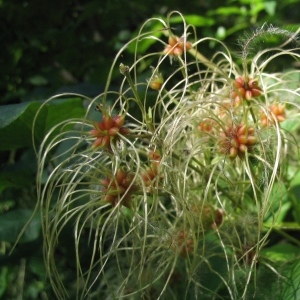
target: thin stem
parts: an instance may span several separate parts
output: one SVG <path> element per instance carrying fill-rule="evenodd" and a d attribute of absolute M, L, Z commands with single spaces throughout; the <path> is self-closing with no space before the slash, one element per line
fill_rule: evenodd
<path fill-rule="evenodd" d="M 199 174 L 204 175 L 205 170 L 203 173 L 201 170 L 189 163 L 188 162 L 188 166 Z M 218 184 L 218 190 L 220 190 L 224 196 L 225 196 L 229 199 L 233 200 L 229 194 L 221 187 Z M 172 152 L 172 157 L 173 157 L 178 160 L 180 160 L 180 158 L 177 154 L 173 153 Z M 215 183 L 215 181 L 213 179 L 214 176 L 217 176 L 215 175 L 213 175 L 212 178 L 212 182 Z M 205 168 L 205 166 L 201 164 L 202 167 Z"/>
<path fill-rule="evenodd" d="M 149 129 L 149 130 L 153 132 L 154 130 L 154 128 L 152 122 L 152 118 L 148 116 L 143 105 L 141 100 L 139 96 L 133 81 L 132 80 L 129 70 L 129 67 L 121 63 L 120 66 L 120 71 L 126 78 L 130 86 L 135 97 L 136 102 L 138 105 L 146 122 L 147 126 Z"/>
<path fill-rule="evenodd" d="M 246 101 L 249 109 L 254 123 L 256 124 L 256 118 L 254 114 L 253 109 L 249 102 L 250 101 Z"/>

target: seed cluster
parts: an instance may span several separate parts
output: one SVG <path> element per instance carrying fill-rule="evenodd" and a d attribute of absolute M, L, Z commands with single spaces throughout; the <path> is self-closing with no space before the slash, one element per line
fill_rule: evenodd
<path fill-rule="evenodd" d="M 206 119 L 202 121 L 198 124 L 198 130 L 201 132 L 205 132 L 209 133 L 213 131 L 213 130 L 216 126 L 216 122 L 215 122 L 210 119 Z"/>
<path fill-rule="evenodd" d="M 180 230 L 174 242 L 174 246 L 178 249 L 180 254 L 184 257 L 186 257 L 188 254 L 193 252 L 194 246 L 193 248 L 194 242 L 193 240 L 190 236 L 189 238 L 189 233 L 188 231 Z"/>
<path fill-rule="evenodd" d="M 168 42 L 168 46 L 164 49 L 164 53 L 170 56 L 174 55 L 175 56 L 181 56 L 184 51 L 184 50 L 188 51 L 192 48 L 192 44 L 189 42 L 188 41 L 184 42 L 184 38 L 182 37 L 179 38 L 175 36 L 170 36 Z"/>
<path fill-rule="evenodd" d="M 285 107 L 284 105 L 275 103 L 270 106 L 270 111 L 271 109 L 272 114 L 269 115 L 269 117 L 265 114 L 264 113 L 261 117 L 261 122 L 264 127 L 271 125 L 271 123 L 275 123 L 275 118 L 277 121 L 278 122 L 284 122 L 282 121 L 286 120 Z"/>
<path fill-rule="evenodd" d="M 108 114 L 103 114 L 102 117 L 102 122 L 95 122 L 94 125 L 95 129 L 91 130 L 90 133 L 91 136 L 96 137 L 96 139 L 93 144 L 94 149 L 99 147 L 104 148 L 111 150 L 111 143 L 113 142 L 115 143 L 119 138 L 118 134 L 119 135 L 125 135 L 129 133 L 129 129 L 123 126 L 125 118 L 124 116 L 117 115 L 113 117 L 112 117 Z"/>
<path fill-rule="evenodd" d="M 153 187 L 161 177 L 159 174 L 159 167 L 161 159 L 161 157 L 158 151 L 150 151 L 149 156 L 149 157 L 151 161 L 150 166 L 146 168 L 147 169 L 143 172 L 142 173 L 142 177 L 144 184 L 149 190 L 149 192 L 150 192 L 154 191 L 152 189 Z"/>
<path fill-rule="evenodd" d="M 223 220 L 223 214 L 221 210 L 220 209 L 216 209 L 214 206 L 210 205 L 205 205 L 204 207 L 197 205 L 192 205 L 191 210 L 196 219 L 200 219 L 201 221 L 202 226 L 204 230 L 208 230 L 208 229 L 212 228 L 215 230 L 222 224 Z"/>
<path fill-rule="evenodd" d="M 256 137 L 253 135 L 255 131 L 253 127 L 249 127 L 242 123 L 239 125 L 225 126 L 224 130 L 221 134 L 221 139 L 219 142 L 220 149 L 220 153 L 226 154 L 232 160 L 238 156 L 241 158 L 244 158 L 246 151 L 250 153 L 257 141 Z"/>
<path fill-rule="evenodd" d="M 258 85 L 258 81 L 255 79 L 249 78 L 245 79 L 244 77 L 237 77 L 233 84 L 233 89 L 232 96 L 233 100 L 237 103 L 243 99 L 247 100 L 251 100 L 252 98 L 257 97 L 261 95 L 262 90 Z"/>
<path fill-rule="evenodd" d="M 134 175 L 129 173 L 125 171 L 120 167 L 116 172 L 114 176 L 108 177 L 104 180 L 100 180 L 100 182 L 104 187 L 103 192 L 105 195 L 103 199 L 105 201 L 112 204 L 113 206 L 117 205 L 121 199 L 121 204 L 127 207 L 130 207 L 130 202 L 132 195 L 132 193 L 138 190 L 137 186 L 133 184 Z"/>

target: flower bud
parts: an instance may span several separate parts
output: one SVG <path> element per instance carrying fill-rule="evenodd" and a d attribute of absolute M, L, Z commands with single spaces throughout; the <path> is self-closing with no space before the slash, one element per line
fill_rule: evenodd
<path fill-rule="evenodd" d="M 110 137 L 108 136 L 103 136 L 102 139 L 101 147 L 106 148 L 110 148 Z"/>
<path fill-rule="evenodd" d="M 169 46 L 173 47 L 174 46 L 175 46 L 177 42 L 177 38 L 174 36 L 169 36 L 168 42 Z"/>
<path fill-rule="evenodd" d="M 113 117 L 113 125 L 114 127 L 118 127 L 119 128 L 123 126 L 125 119 L 125 115 L 117 115 Z"/>
<path fill-rule="evenodd" d="M 256 137 L 251 135 L 252 136 L 248 136 L 247 143 L 247 145 L 255 145 L 257 142 L 257 138 Z"/>
<path fill-rule="evenodd" d="M 251 100 L 252 96 L 252 90 L 246 90 L 245 95 L 245 99 L 247 100 Z"/>
<path fill-rule="evenodd" d="M 102 119 L 105 129 L 107 129 L 107 130 L 111 128 L 113 125 L 113 120 L 111 116 L 107 114 L 103 114 Z"/>
<path fill-rule="evenodd" d="M 118 169 L 115 176 L 116 180 L 119 183 L 117 184 L 122 184 L 122 181 L 126 178 L 127 174 L 121 167 L 120 169 Z"/>
<path fill-rule="evenodd" d="M 160 73 L 153 75 L 153 76 L 149 82 L 149 86 L 153 89 L 155 90 L 159 90 L 161 87 L 164 81 L 163 77 L 161 73 Z"/>
<path fill-rule="evenodd" d="M 176 56 L 181 56 L 183 52 L 183 51 L 184 50 L 179 47 L 175 47 L 173 51 L 173 54 Z"/>
<path fill-rule="evenodd" d="M 242 123 L 239 127 L 237 134 L 239 136 L 240 135 L 244 135 L 246 133 L 246 129 L 247 129 L 246 125 Z"/>
<path fill-rule="evenodd" d="M 131 131 L 129 129 L 125 127 L 121 127 L 119 131 L 121 133 L 119 134 L 126 135 Z"/>
<path fill-rule="evenodd" d="M 104 131 L 106 129 L 103 123 L 101 122 L 96 122 L 95 121 L 94 126 L 98 131 L 101 130 L 99 131 Z"/>
<path fill-rule="evenodd" d="M 238 138 L 238 142 L 241 144 L 246 144 L 248 139 L 245 135 L 240 135 Z"/>
<path fill-rule="evenodd" d="M 229 153 L 229 155 L 228 156 L 233 159 L 234 158 L 237 156 L 238 152 L 237 148 L 233 147 L 231 147 Z"/>
<path fill-rule="evenodd" d="M 114 136 L 118 134 L 116 133 L 118 133 L 120 129 L 117 127 L 113 127 L 108 130 L 108 134 L 111 136 Z"/>
<path fill-rule="evenodd" d="M 168 45 L 164 50 L 163 53 L 167 55 L 174 55 L 174 50 L 172 46 Z"/>
<path fill-rule="evenodd" d="M 247 150 L 248 149 L 246 145 L 245 144 L 241 144 L 240 143 L 239 148 L 238 150 L 243 153 L 245 153 Z"/>
<path fill-rule="evenodd" d="M 192 44 L 189 42 L 188 41 L 184 42 L 184 38 L 182 36 L 179 40 L 178 38 L 178 47 L 182 49 L 183 50 L 185 49 L 187 51 L 191 49 L 192 48 Z"/>
<path fill-rule="evenodd" d="M 244 88 L 244 79 L 242 77 L 238 77 L 234 82 L 235 83 L 233 83 L 236 88 Z"/>

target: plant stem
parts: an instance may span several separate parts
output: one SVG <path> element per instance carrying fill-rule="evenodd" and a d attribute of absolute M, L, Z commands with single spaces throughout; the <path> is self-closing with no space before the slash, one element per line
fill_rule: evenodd
<path fill-rule="evenodd" d="M 136 102 L 138 105 L 142 113 L 143 117 L 145 119 L 148 129 L 153 132 L 154 130 L 153 124 L 152 123 L 152 119 L 148 117 L 148 116 L 142 103 L 139 96 L 133 81 L 129 72 L 129 67 L 121 63 L 120 66 L 120 71 L 126 78 L 130 86 L 135 97 Z"/>
<path fill-rule="evenodd" d="M 254 123 L 256 124 L 256 118 L 254 114 L 253 109 L 250 104 L 249 101 L 246 101 L 249 109 Z"/>

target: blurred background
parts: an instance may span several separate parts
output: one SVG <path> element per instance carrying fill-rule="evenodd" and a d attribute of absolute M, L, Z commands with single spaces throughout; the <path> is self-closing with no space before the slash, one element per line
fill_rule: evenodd
<path fill-rule="evenodd" d="M 168 11 L 177 10 L 186 16 L 192 15 L 187 21 L 196 25 L 199 38 L 207 36 L 214 37 L 223 40 L 232 50 L 237 50 L 236 40 L 244 31 L 262 25 L 265 21 L 287 29 L 297 29 L 299 24 L 300 6 L 298 0 L 265 1 L 261 0 L 225 0 L 222 6 L 215 1 L 193 0 L 187 4 L 182 1 L 169 0 L 155 1 L 122 0 L 80 1 L 71 0 L 61 1 L 42 1 L 38 0 L 16 1 L 1 0 L 0 4 L 1 40 L 1 59 L 0 79 L 1 105 L 15 103 L 48 97 L 59 91 L 71 90 L 91 95 L 96 95 L 103 89 L 110 66 L 117 51 L 137 33 L 139 26 L 149 18 L 155 16 L 167 16 Z M 200 49 L 205 54 L 212 53 L 213 44 L 210 49 Z"/>
<path fill-rule="evenodd" d="M 0 231 L 0 299 L 55 299 L 46 276 L 43 260 L 41 232 L 37 216 L 33 221 L 13 253 L 9 255 L 10 250 L 20 231 L 33 211 L 36 203 L 36 191 L 35 180 L 37 165 L 31 139 L 31 126 L 34 115 L 40 102 L 57 93 L 72 92 L 94 97 L 103 91 L 110 68 L 116 54 L 123 45 L 137 35 L 140 27 L 148 18 L 157 16 L 165 18 L 170 11 L 177 10 L 185 16 L 188 23 L 196 26 L 198 38 L 209 36 L 222 40 L 233 51 L 238 51 L 237 39 L 247 30 L 255 29 L 266 22 L 295 32 L 300 26 L 300 0 L 267 1 L 261 0 L 237 0 L 212 1 L 198 0 L 184 1 L 172 0 L 148 1 L 132 0 L 74 0 L 56 1 L 34 0 L 0 0 L 1 47 L 0 64 Z M 60 265 L 66 270 L 64 276 L 71 283 L 68 287 L 71 292 L 76 274 L 72 252 L 72 227 L 64 233 L 66 238 L 59 246 L 56 256 L 61 257 Z M 57 109 L 49 107 L 48 118 L 54 115 L 61 118 L 80 116 L 84 113 L 78 101 L 74 100 Z M 208 57 L 217 50 L 218 44 L 210 43 L 206 49 L 201 49 L 202 54 Z M 161 51 L 161 44 L 150 44 L 141 50 L 141 54 L 151 51 Z M 133 55 L 130 49 L 122 55 L 122 63 L 130 65 L 133 60 Z M 120 83 L 121 79 L 119 72 L 114 72 L 111 85 Z M 54 121 L 47 123 L 42 126 L 46 131 Z M 44 132 L 38 133 L 42 139 Z M 147 29 L 156 29 L 150 25 Z"/>

